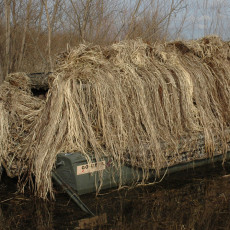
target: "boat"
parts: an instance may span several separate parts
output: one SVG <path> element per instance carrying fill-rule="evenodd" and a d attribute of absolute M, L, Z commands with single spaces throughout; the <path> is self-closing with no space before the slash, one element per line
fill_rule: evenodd
<path fill-rule="evenodd" d="M 56 167 L 52 173 L 53 180 L 57 182 L 77 205 L 85 212 L 92 216 L 95 216 L 93 212 L 81 201 L 80 196 L 85 194 L 96 193 L 99 189 L 102 191 L 107 189 L 118 188 L 121 183 L 125 185 L 133 186 L 137 181 L 141 182 L 145 176 L 145 172 L 142 168 L 134 167 L 125 164 L 120 167 L 118 167 L 112 158 L 106 157 L 103 160 L 99 161 L 92 157 L 91 162 L 88 162 L 84 155 L 84 154 L 77 152 L 72 153 L 61 153 L 57 155 Z M 210 158 L 206 157 L 190 161 L 185 161 L 160 170 L 160 176 L 194 168 L 225 161 L 230 159 L 230 150 L 225 155 L 221 154 L 218 154 Z M 150 183 L 155 181 L 157 175 L 154 169 L 150 169 L 148 176 Z"/>
<path fill-rule="evenodd" d="M 103 190 L 107 189 L 116 188 L 120 185 L 122 179 L 122 184 L 131 185 L 135 182 L 143 180 L 144 173 L 142 168 L 134 168 L 129 165 L 122 165 L 120 169 L 115 165 L 111 158 L 106 158 L 98 163 L 94 158 L 91 163 L 88 163 L 84 155 L 79 152 L 74 153 L 62 153 L 57 155 L 56 169 L 52 172 L 56 175 L 70 187 L 77 192 L 78 195 L 88 194 L 90 193 L 97 192 L 98 189 Z M 160 171 L 161 176 L 189 169 L 203 166 L 217 162 L 223 162 L 223 155 L 219 154 L 211 158 L 205 158 L 197 160 L 182 163 L 171 166 L 172 167 L 165 168 Z M 149 181 L 153 181 L 157 177 L 156 173 L 154 169 L 151 169 L 149 175 Z M 227 152 L 226 156 L 226 160 L 230 159 L 230 152 Z"/>

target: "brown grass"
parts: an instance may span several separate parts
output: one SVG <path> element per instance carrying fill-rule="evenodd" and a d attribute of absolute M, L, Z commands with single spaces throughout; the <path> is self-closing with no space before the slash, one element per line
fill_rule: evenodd
<path fill-rule="evenodd" d="M 164 44 L 149 45 L 140 40 L 133 40 L 121 42 L 107 47 L 94 46 L 89 44 L 83 44 L 72 50 L 59 61 L 59 67 L 52 75 L 50 79 L 50 87 L 45 104 L 40 100 L 33 98 L 25 87 L 20 89 L 9 81 L 2 85 L 0 90 L 1 122 L 0 127 L 1 153 L 2 161 L 11 170 L 8 165 L 16 156 L 28 172 L 35 175 L 35 190 L 38 196 L 45 198 L 48 192 L 52 192 L 51 173 L 57 154 L 62 151 L 66 152 L 81 151 L 90 162 L 90 156 L 94 155 L 98 161 L 106 155 L 113 156 L 118 166 L 127 162 L 133 166 L 139 166 L 146 170 L 154 168 L 158 173 L 161 168 L 181 162 L 181 154 L 186 151 L 194 152 L 202 140 L 205 145 L 205 155 L 210 156 L 227 151 L 229 138 L 228 129 L 230 120 L 229 113 L 230 89 L 229 44 L 216 37 L 207 37 L 197 41 L 181 41 Z M 11 142 L 15 127 L 20 130 L 16 133 L 16 138 Z M 8 104 L 14 104 L 12 108 L 7 108 Z M 8 93 L 12 94 L 11 98 L 7 98 Z"/>
<path fill-rule="evenodd" d="M 28 166 L 23 162 L 27 160 L 23 153 L 23 151 L 29 140 L 28 137 L 34 126 L 41 108 L 44 103 L 43 101 L 37 98 L 33 97 L 30 91 L 30 80 L 25 73 L 17 73 L 8 75 L 4 83 L 0 87 L 0 152 L 0 156 L 1 162 L 4 166 L 6 170 L 8 175 L 12 177 L 20 175 L 24 170 Z"/>

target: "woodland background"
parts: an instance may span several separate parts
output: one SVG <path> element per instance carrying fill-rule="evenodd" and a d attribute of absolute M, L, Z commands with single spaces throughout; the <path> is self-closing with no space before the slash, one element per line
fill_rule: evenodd
<path fill-rule="evenodd" d="M 57 54 L 82 42 L 88 42 L 101 45 L 106 45 L 126 39 L 134 39 L 140 37 L 145 41 L 151 43 L 158 41 L 166 41 L 180 39 L 194 39 L 212 34 L 220 36 L 225 40 L 229 40 L 229 34 L 230 0 L 116 0 L 0 0 L 0 82 L 2 82 L 8 73 L 21 71 L 29 73 L 36 72 L 48 72 L 53 70 L 56 64 L 55 59 Z"/>

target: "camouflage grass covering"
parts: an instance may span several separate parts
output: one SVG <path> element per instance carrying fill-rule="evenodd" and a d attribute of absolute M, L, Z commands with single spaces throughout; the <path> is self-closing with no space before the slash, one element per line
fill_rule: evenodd
<path fill-rule="evenodd" d="M 56 155 L 60 152 L 81 151 L 90 162 L 90 156 L 94 155 L 98 161 L 108 155 L 113 157 L 118 166 L 125 163 L 143 168 L 147 173 L 149 169 L 155 169 L 157 173 L 163 168 L 182 162 L 184 152 L 190 152 L 186 156 L 186 162 L 201 157 L 211 157 L 216 154 L 225 154 L 228 149 L 229 136 L 230 108 L 230 43 L 222 41 L 219 37 L 207 37 L 194 41 L 179 41 L 163 44 L 158 43 L 151 45 L 139 40 L 124 41 L 105 47 L 96 46 L 89 44 L 82 44 L 66 53 L 58 60 L 59 66 L 49 79 L 50 88 L 45 102 L 37 98 L 32 97 L 26 75 L 21 73 L 10 75 L 0 87 L 0 159 L 10 176 L 24 174 L 23 181 L 28 181 L 31 175 L 35 175 L 34 189 L 35 193 L 42 198 L 46 198 L 48 193 L 52 194 L 51 171 L 55 163 Z M 196 155 L 197 149 L 201 152 Z"/>

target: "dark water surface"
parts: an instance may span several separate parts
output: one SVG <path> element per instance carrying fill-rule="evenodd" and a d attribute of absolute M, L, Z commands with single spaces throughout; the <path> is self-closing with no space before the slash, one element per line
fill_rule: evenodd
<path fill-rule="evenodd" d="M 161 183 L 150 186 L 139 187 L 131 190 L 123 189 L 118 192 L 113 192 L 109 191 L 108 194 L 101 195 L 97 197 L 93 194 L 82 196 L 82 199 L 94 213 L 101 217 L 89 219 L 87 215 L 83 212 L 71 201 L 67 195 L 57 192 L 55 202 L 45 202 L 28 195 L 30 194 L 20 195 L 15 193 L 16 189 L 14 183 L 5 178 L 0 184 L 0 229 L 24 229 L 45 229 L 49 230 L 64 229 L 78 229 L 86 223 L 87 226 L 94 226 L 96 222 L 100 224 L 92 229 L 196 229 L 208 230 L 215 229 L 230 229 L 230 164 L 226 163 L 224 169 L 221 165 L 209 166 L 193 170 L 185 171 L 167 176 Z"/>

